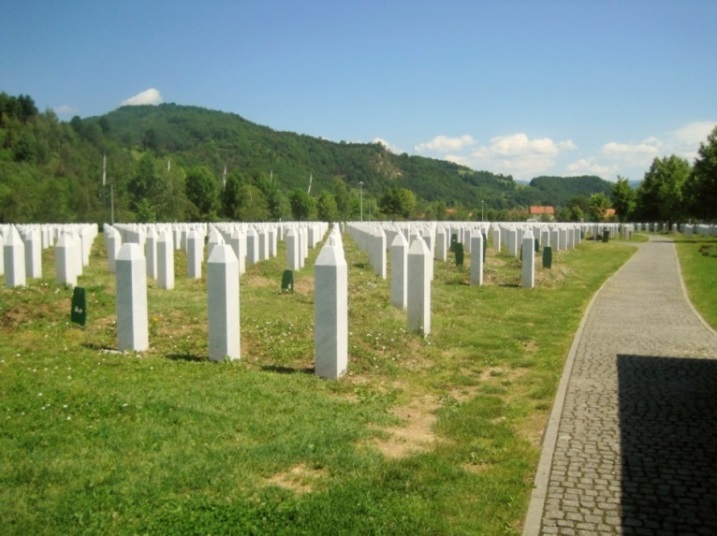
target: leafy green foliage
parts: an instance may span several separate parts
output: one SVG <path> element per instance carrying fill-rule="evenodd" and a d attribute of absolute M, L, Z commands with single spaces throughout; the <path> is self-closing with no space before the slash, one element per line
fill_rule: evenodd
<path fill-rule="evenodd" d="M 389 188 L 381 197 L 379 201 L 379 207 L 383 213 L 395 219 L 399 216 L 406 219 L 410 218 L 416 206 L 416 199 L 413 192 L 405 188 Z"/>
<path fill-rule="evenodd" d="M 361 213 L 359 191 L 363 190 L 364 216 L 368 218 L 418 215 L 429 219 L 478 219 L 482 209 L 486 220 L 525 218 L 519 207 L 546 202 L 560 206 L 573 195 L 587 195 L 603 189 L 605 181 L 592 177 L 566 179 L 543 177 L 534 180 L 534 186 L 517 185 L 512 177 L 470 169 L 451 162 L 390 152 L 380 143 L 338 143 L 289 132 L 278 132 L 251 122 L 237 115 L 173 104 L 122 107 L 100 117 L 74 117 L 68 122 L 60 122 L 52 111 L 38 112 L 30 96 L 13 97 L 0 93 L 0 221 L 50 221 L 108 221 L 110 212 L 109 201 L 112 189 L 116 221 L 135 221 L 150 217 L 162 221 L 204 220 L 218 218 L 248 220 L 277 220 L 291 216 L 289 191 L 307 188 L 307 177 L 312 176 L 311 202 L 316 204 L 324 192 L 333 194 L 338 219 L 358 219 Z M 379 199 L 393 188 L 416 200 L 407 199 L 399 212 L 379 210 Z M 202 188 L 210 183 L 188 174 L 200 167 L 213 176 L 217 187 Z M 107 186 L 101 185 L 102 155 L 107 154 Z M 56 193 L 51 211 L 39 202 Z M 328 197 L 323 196 L 323 211 L 334 212 Z M 220 187 L 225 166 L 228 191 Z"/>
<path fill-rule="evenodd" d="M 683 190 L 691 171 L 688 161 L 674 155 L 667 157 L 655 158 L 652 163 L 637 191 L 635 213 L 637 218 L 646 221 L 664 221 L 670 223 L 684 220 L 686 213 L 686 207 L 683 201 Z"/>
<path fill-rule="evenodd" d="M 695 161 L 692 173 L 685 186 L 685 200 L 688 212 L 695 217 L 710 220 L 717 220 L 717 126 L 709 135 L 706 143 L 701 144 L 698 153 L 698 157 Z"/>
<path fill-rule="evenodd" d="M 289 196 L 291 207 L 292 215 L 294 219 L 300 221 L 309 219 L 313 212 L 314 208 L 314 204 L 312 199 L 307 192 L 302 189 L 297 188 L 292 191 Z"/>
<path fill-rule="evenodd" d="M 187 197 L 195 209 L 194 218 L 203 221 L 215 220 L 219 202 L 219 184 L 217 179 L 207 167 L 196 167 L 189 170 L 186 180 L 186 193 Z"/>
<path fill-rule="evenodd" d="M 629 183 L 627 178 L 622 177 L 618 177 L 617 182 L 613 185 L 611 193 L 612 205 L 615 209 L 617 215 L 620 222 L 628 221 L 629 216 L 631 215 L 635 207 L 635 202 L 636 196 L 635 192 Z"/>
<path fill-rule="evenodd" d="M 570 205 L 573 198 L 580 196 L 588 197 L 593 194 L 600 193 L 607 195 L 611 193 L 611 183 L 595 176 L 558 177 L 552 176 L 539 176 L 530 181 L 531 190 L 526 193 L 526 201 L 531 201 L 524 204 L 537 205 L 546 205 L 563 206 Z"/>
<path fill-rule="evenodd" d="M 606 220 L 606 213 L 610 206 L 610 201 L 604 193 L 598 193 L 590 195 L 589 204 L 589 209 L 588 213 L 591 221 L 597 222 Z"/>
<path fill-rule="evenodd" d="M 320 220 L 328 222 L 333 222 L 337 220 L 338 216 L 338 207 L 334 195 L 331 193 L 326 191 L 321 193 L 317 201 L 317 215 Z"/>

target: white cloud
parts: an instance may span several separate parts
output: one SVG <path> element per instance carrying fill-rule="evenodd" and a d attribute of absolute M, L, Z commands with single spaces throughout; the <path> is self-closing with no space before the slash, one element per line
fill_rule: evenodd
<path fill-rule="evenodd" d="M 77 108 L 70 105 L 64 104 L 62 105 L 57 107 L 52 110 L 58 115 L 67 115 L 74 114 L 77 112 Z"/>
<path fill-rule="evenodd" d="M 681 143 L 698 148 L 701 143 L 705 143 L 708 136 L 717 125 L 717 122 L 711 121 L 700 121 L 690 123 L 680 128 L 673 132 L 673 136 Z"/>
<path fill-rule="evenodd" d="M 466 134 L 462 136 L 452 138 L 444 135 L 440 135 L 427 142 L 421 143 L 414 148 L 415 152 L 434 151 L 444 153 L 444 152 L 457 151 L 476 143 L 472 136 Z"/>
<path fill-rule="evenodd" d="M 601 151 L 603 155 L 610 156 L 624 156 L 638 158 L 646 156 L 652 157 L 658 153 L 658 146 L 662 144 L 654 138 L 650 138 L 650 141 L 636 144 L 626 144 L 614 142 L 609 142 L 604 145 L 603 146 Z"/>
<path fill-rule="evenodd" d="M 569 164 L 566 169 L 571 175 L 586 175 L 584 174 L 598 175 L 609 180 L 608 178 L 618 174 L 619 168 L 616 164 L 606 165 L 596 162 L 595 157 L 589 157 L 587 158 L 583 158 Z"/>
<path fill-rule="evenodd" d="M 531 178 L 548 170 L 554 166 L 557 158 L 561 153 L 578 148 L 572 140 L 555 141 L 549 138 L 530 139 L 525 133 L 517 133 L 512 135 L 493 137 L 487 145 L 479 147 L 470 154 L 469 159 L 471 167 L 483 169 L 512 175 L 517 179 Z"/>
<path fill-rule="evenodd" d="M 602 159 L 607 160 L 608 164 L 604 164 L 605 167 L 622 175 L 634 175 L 643 172 L 649 168 L 653 160 L 661 155 L 671 153 L 674 151 L 660 139 L 654 137 L 650 137 L 640 142 L 632 143 L 609 142 L 603 145 L 600 152 Z"/>
<path fill-rule="evenodd" d="M 121 102 L 121 106 L 148 105 L 156 105 L 162 103 L 163 99 L 159 91 L 154 88 L 150 88 Z"/>

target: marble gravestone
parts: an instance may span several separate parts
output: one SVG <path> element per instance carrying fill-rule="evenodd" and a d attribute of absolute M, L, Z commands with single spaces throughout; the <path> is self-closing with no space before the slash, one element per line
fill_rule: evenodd
<path fill-rule="evenodd" d="M 412 331 L 419 331 L 425 336 L 430 335 L 431 323 L 431 283 L 428 265 L 429 259 L 429 251 L 423 239 L 415 236 L 409 247 L 407 263 L 407 330 Z"/>
<path fill-rule="evenodd" d="M 334 236 L 330 236 L 318 256 L 314 267 L 315 285 L 314 317 L 315 340 L 315 373 L 320 377 L 330 379 L 338 379 L 346 373 L 348 360 L 348 270 L 342 246 Z"/>
<path fill-rule="evenodd" d="M 405 309 L 407 304 L 407 264 L 408 244 L 402 233 L 398 232 L 395 236 L 391 245 L 391 304 L 398 308 Z"/>
<path fill-rule="evenodd" d="M 471 268 L 470 279 L 471 285 L 475 285 L 479 286 L 483 284 L 483 265 L 484 261 L 483 257 L 484 249 L 484 239 L 482 233 L 479 232 L 471 237 Z"/>
<path fill-rule="evenodd" d="M 141 246 L 135 243 L 126 243 L 121 247 L 115 262 L 116 272 L 116 301 L 118 345 L 120 351 L 129 350 L 139 352 L 147 350 L 149 346 L 148 329 L 147 286 L 146 261 L 143 255 Z"/>
<path fill-rule="evenodd" d="M 9 235 L 6 239 L 3 247 L 4 257 L 4 266 L 5 286 L 9 288 L 25 286 L 26 282 L 25 253 L 25 248 L 24 243 L 15 229 L 11 229 Z"/>
<path fill-rule="evenodd" d="M 213 361 L 234 360 L 240 358 L 240 313 L 239 262 L 231 246 L 227 244 L 218 244 L 213 247 L 207 262 L 208 323 L 209 345 L 209 358 Z"/>

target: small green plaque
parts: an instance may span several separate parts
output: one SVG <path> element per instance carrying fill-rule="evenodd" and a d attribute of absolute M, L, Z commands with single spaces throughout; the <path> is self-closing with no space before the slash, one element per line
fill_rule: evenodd
<path fill-rule="evenodd" d="M 293 292 L 294 280 L 293 275 L 293 271 L 288 269 L 283 272 L 281 287 L 282 291 Z"/>
<path fill-rule="evenodd" d="M 85 326 L 87 317 L 87 306 L 85 289 L 82 287 L 75 287 L 73 291 L 71 310 L 71 322 Z"/>
<path fill-rule="evenodd" d="M 464 248 L 462 243 L 456 242 L 454 246 L 455 260 L 456 266 L 463 266 L 464 262 Z"/>
<path fill-rule="evenodd" d="M 552 265 L 552 248 L 549 246 L 545 246 L 543 249 L 542 262 L 543 268 L 547 268 L 550 269 Z"/>

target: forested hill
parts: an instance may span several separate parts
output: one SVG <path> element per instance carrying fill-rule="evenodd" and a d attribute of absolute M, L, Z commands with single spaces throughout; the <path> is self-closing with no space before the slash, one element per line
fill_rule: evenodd
<path fill-rule="evenodd" d="M 225 165 L 229 171 L 238 171 L 242 173 L 272 175 L 285 190 L 308 188 L 309 176 L 313 176 L 312 191 L 317 192 L 332 188 L 332 179 L 341 179 L 350 188 L 358 189 L 361 182 L 367 195 L 379 195 L 390 187 L 410 189 L 420 199 L 428 201 L 443 201 L 449 205 L 459 202 L 475 207 L 483 198 L 503 207 L 511 206 L 510 194 L 515 189 L 512 177 L 474 171 L 450 162 L 415 156 L 393 154 L 379 143 L 338 143 L 319 138 L 274 130 L 251 122 L 238 115 L 189 106 L 163 104 L 158 106 L 125 106 L 101 117 L 84 120 L 86 124 L 96 123 L 108 138 L 125 147 L 138 147 L 160 156 L 172 156 L 181 165 L 187 167 L 199 165 L 208 166 L 215 174 L 221 174 Z"/>
<path fill-rule="evenodd" d="M 609 198 L 611 194 L 612 183 L 595 176 L 558 177 L 554 176 L 542 176 L 532 179 L 529 184 L 537 204 L 547 204 L 557 206 L 567 206 L 574 197 L 589 197 L 593 194 L 600 193 L 604 194 Z"/>
<path fill-rule="evenodd" d="M 423 217 L 432 219 L 480 217 L 482 205 L 487 219 L 511 218 L 508 211 L 534 204 L 565 205 L 571 198 L 606 191 L 610 184 L 593 177 L 569 179 L 540 177 L 527 186 L 513 182 L 513 177 L 475 170 L 446 161 L 390 152 L 379 143 L 334 142 L 257 125 L 235 114 L 173 104 L 123 107 L 102 116 L 61 122 L 52 111 L 39 112 L 30 96 L 12 97 L 0 91 L 0 222 L 55 221 L 109 221 L 109 195 L 113 195 L 116 221 L 175 221 L 205 219 L 257 220 L 292 218 L 300 208 L 304 217 L 358 218 L 362 193 L 365 213 L 378 217 Z M 410 214 L 391 209 L 391 199 L 404 200 L 409 193 Z M 103 155 L 106 155 L 106 182 L 102 184 Z"/>

